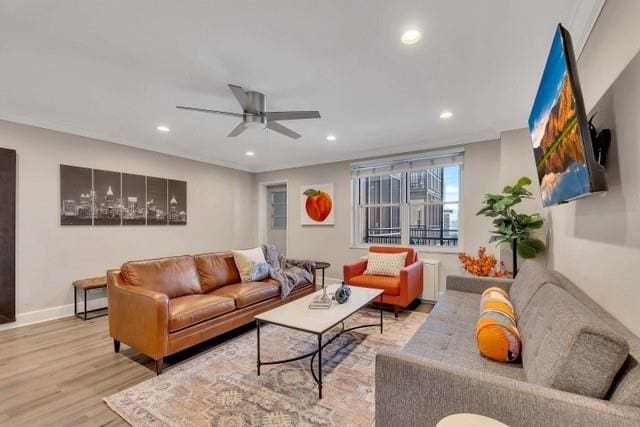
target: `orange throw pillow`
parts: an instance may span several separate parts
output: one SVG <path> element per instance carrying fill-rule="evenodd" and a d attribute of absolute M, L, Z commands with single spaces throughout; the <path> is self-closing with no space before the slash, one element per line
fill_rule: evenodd
<path fill-rule="evenodd" d="M 486 290 L 482 293 L 480 316 L 476 326 L 476 336 L 478 348 L 481 354 L 490 359 L 502 362 L 514 362 L 519 358 L 522 346 L 521 340 L 519 334 L 516 324 L 514 311 L 507 292 L 497 287 L 493 287 Z"/>

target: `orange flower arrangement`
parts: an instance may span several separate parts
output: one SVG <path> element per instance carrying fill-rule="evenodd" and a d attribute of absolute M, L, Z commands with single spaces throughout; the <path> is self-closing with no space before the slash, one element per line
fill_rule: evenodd
<path fill-rule="evenodd" d="M 503 269 L 503 262 L 498 263 L 497 259 L 492 255 L 487 255 L 485 247 L 479 247 L 477 258 L 469 255 L 464 252 L 459 253 L 458 257 L 461 262 L 464 269 L 471 274 L 484 277 L 503 277 L 512 276 L 512 272 Z"/>

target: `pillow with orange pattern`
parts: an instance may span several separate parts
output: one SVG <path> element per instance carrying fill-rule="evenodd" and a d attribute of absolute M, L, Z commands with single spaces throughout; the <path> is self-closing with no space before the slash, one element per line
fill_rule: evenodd
<path fill-rule="evenodd" d="M 514 362 L 519 358 L 522 346 L 520 336 L 516 324 L 514 311 L 508 293 L 501 288 L 493 287 L 485 290 L 482 294 L 480 316 L 476 325 L 476 336 L 478 348 L 481 354 L 490 359 L 502 362 Z"/>

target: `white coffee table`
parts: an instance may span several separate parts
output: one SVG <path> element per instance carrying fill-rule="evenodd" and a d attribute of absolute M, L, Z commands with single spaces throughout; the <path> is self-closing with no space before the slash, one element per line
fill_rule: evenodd
<path fill-rule="evenodd" d="M 335 300 L 329 309 L 310 309 L 309 305 L 315 296 L 322 294 L 321 290 L 311 294 L 255 316 L 257 328 L 257 372 L 259 376 L 261 366 L 292 362 L 311 356 L 311 372 L 318 386 L 319 399 L 322 399 L 322 349 L 343 333 L 356 329 L 368 327 L 379 327 L 382 334 L 383 330 L 383 321 L 382 290 L 354 287 L 350 287 L 352 291 L 350 298 L 345 304 L 338 304 Z M 260 345 L 260 324 L 272 324 L 316 335 L 318 346 L 316 350 L 293 358 L 265 362 L 261 360 Z M 371 302 L 380 296 L 380 324 L 361 325 L 345 329 L 343 321 Z M 342 330 L 323 344 L 323 335 L 341 322 Z M 313 368 L 313 359 L 318 356 L 318 370 L 317 375 Z M 332 294 L 338 287 L 328 287 L 328 293 Z"/>

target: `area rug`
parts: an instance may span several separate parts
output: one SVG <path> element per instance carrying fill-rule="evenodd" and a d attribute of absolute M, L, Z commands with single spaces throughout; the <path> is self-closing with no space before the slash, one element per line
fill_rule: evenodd
<path fill-rule="evenodd" d="M 309 370 L 309 358 L 285 364 L 263 366 L 261 377 L 256 376 L 256 332 L 250 331 L 177 366 L 171 368 L 161 375 L 104 399 L 108 406 L 129 423 L 135 426 L 279 426 L 372 426 L 374 421 L 375 353 L 381 349 L 401 348 L 411 337 L 426 319 L 427 314 L 415 312 L 403 312 L 397 320 L 390 314 L 385 314 L 383 335 L 375 326 L 345 333 L 323 349 L 323 399 L 318 401 L 317 386 Z M 311 351 L 317 347 L 316 336 L 273 325 L 261 327 L 261 356 L 264 361 L 289 358 Z M 344 323 L 346 327 L 379 322 L 379 311 L 366 309 L 355 314 Z M 329 339 L 338 327 L 324 337 Z"/>

